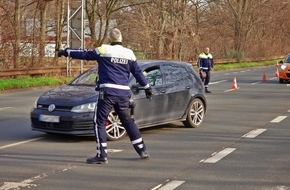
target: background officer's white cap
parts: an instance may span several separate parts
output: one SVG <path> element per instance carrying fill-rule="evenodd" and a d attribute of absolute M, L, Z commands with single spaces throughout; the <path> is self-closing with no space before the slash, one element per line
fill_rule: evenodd
<path fill-rule="evenodd" d="M 109 38 L 111 42 L 122 42 L 122 35 L 119 29 L 115 28 L 114 28 L 110 30 L 109 34 Z"/>

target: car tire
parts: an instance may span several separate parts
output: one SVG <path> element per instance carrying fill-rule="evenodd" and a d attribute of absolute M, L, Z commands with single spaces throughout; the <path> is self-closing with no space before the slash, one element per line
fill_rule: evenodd
<path fill-rule="evenodd" d="M 279 83 L 282 83 L 280 84 L 284 83 L 284 80 L 280 78 L 279 79 Z"/>
<path fill-rule="evenodd" d="M 198 127 L 202 124 L 204 117 L 205 112 L 205 108 L 204 104 L 200 99 L 196 98 L 192 100 L 191 101 L 188 107 L 186 115 L 186 119 L 183 123 L 185 127 L 194 128 Z"/>
<path fill-rule="evenodd" d="M 111 111 L 108 117 L 108 119 L 106 123 L 106 128 L 107 140 L 111 141 L 115 141 L 120 139 L 126 136 L 127 133 L 126 132 L 125 128 L 123 127 L 119 118 L 115 111 Z"/>

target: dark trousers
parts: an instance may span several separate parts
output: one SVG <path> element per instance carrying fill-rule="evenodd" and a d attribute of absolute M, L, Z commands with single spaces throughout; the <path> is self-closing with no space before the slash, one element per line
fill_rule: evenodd
<path fill-rule="evenodd" d="M 130 116 L 128 112 L 129 104 L 129 97 L 119 96 L 105 95 L 103 99 L 98 99 L 97 108 L 94 118 L 94 130 L 96 139 L 97 147 L 97 157 L 107 157 L 107 143 L 106 126 L 107 118 L 113 107 L 117 114 L 130 139 L 130 140 L 134 147 L 137 153 L 140 154 L 141 152 L 146 150 L 146 148 L 142 138 L 141 139 L 141 134 L 133 119 Z"/>
<path fill-rule="evenodd" d="M 200 76 L 202 80 L 204 83 L 205 88 L 208 88 L 208 86 L 210 79 L 210 71 L 204 70 L 202 71 L 205 73 L 205 77 L 203 76 L 202 75 L 200 71 Z"/>

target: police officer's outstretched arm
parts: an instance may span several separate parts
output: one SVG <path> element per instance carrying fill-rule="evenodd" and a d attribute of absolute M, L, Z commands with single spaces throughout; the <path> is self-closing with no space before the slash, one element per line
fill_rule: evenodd
<path fill-rule="evenodd" d="M 58 57 L 62 57 L 62 56 L 66 57 L 70 57 L 74 59 L 87 60 L 96 60 L 98 55 L 98 54 L 95 49 L 90 50 L 82 49 L 77 49 L 65 48 L 67 49 L 62 49 L 58 50 Z"/>

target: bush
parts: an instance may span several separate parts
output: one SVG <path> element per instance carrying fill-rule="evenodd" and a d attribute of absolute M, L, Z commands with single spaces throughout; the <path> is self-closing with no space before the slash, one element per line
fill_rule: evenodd
<path fill-rule="evenodd" d="M 243 52 L 233 51 L 231 52 L 229 52 L 226 56 L 227 59 L 234 59 L 238 61 L 239 62 L 245 57 Z"/>

